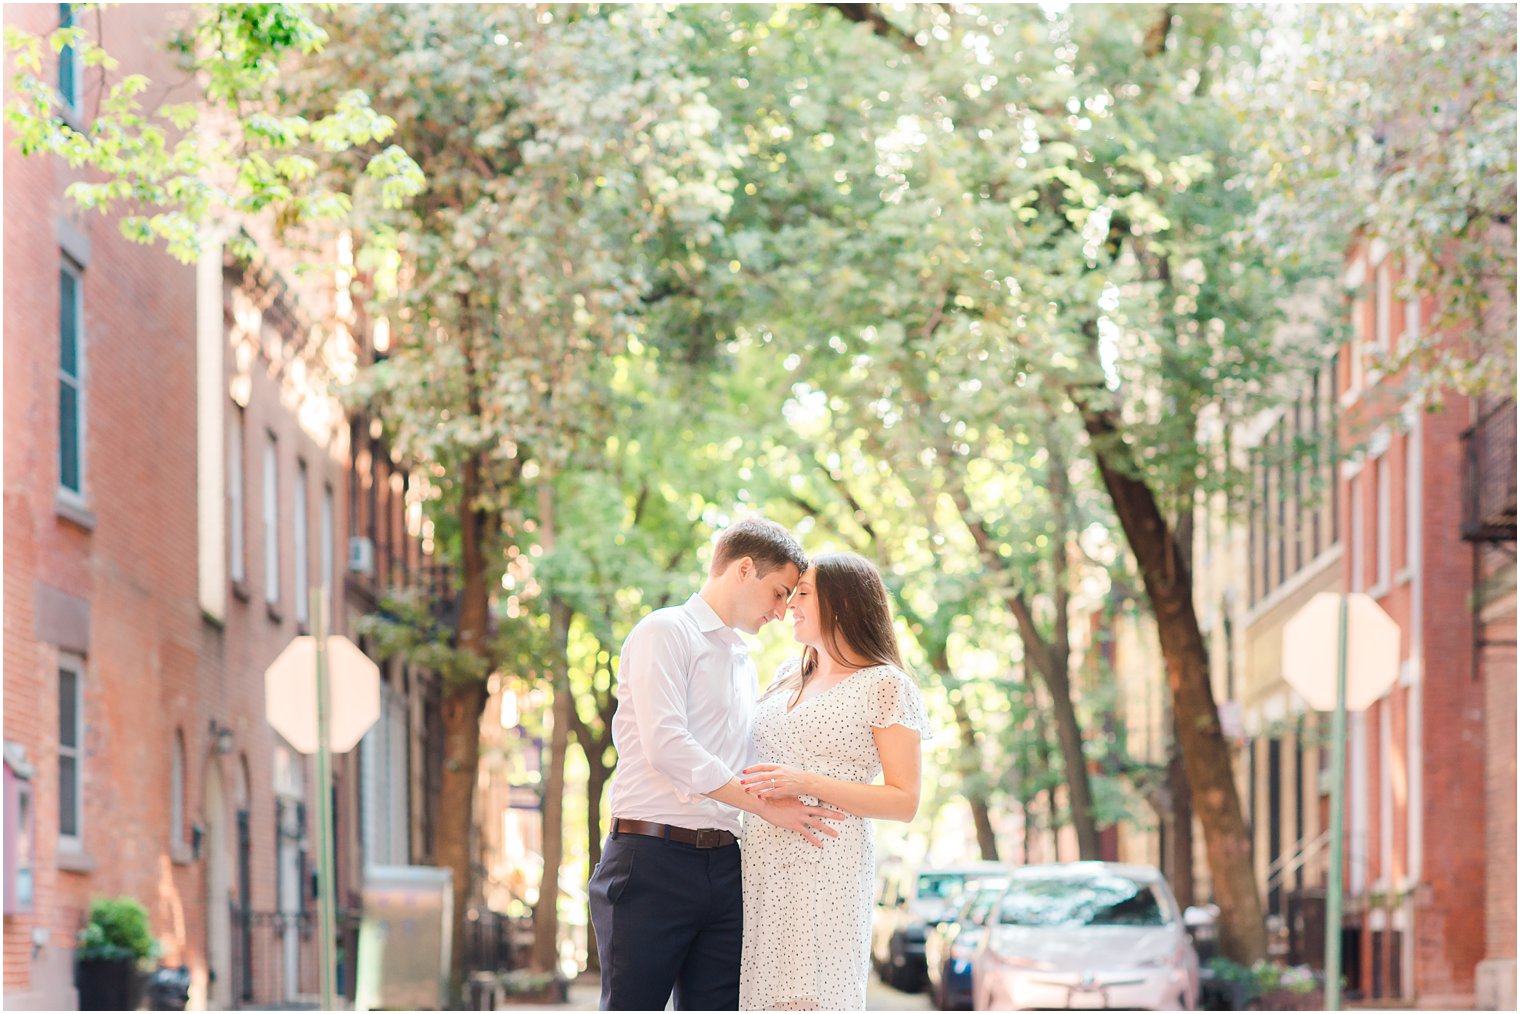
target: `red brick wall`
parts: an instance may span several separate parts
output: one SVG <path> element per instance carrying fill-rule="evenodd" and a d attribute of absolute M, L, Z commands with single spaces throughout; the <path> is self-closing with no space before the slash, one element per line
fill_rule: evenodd
<path fill-rule="evenodd" d="M 1516 957 L 1516 838 L 1517 834 L 1516 813 L 1516 656 L 1514 646 L 1489 648 L 1484 655 L 1482 677 L 1485 693 L 1484 713 L 1489 741 L 1485 776 L 1487 861 L 1485 903 L 1486 957 L 1514 961 Z M 1509 624 L 1491 631 L 1492 638 L 1514 640 L 1513 596 Z"/>
<path fill-rule="evenodd" d="M 1354 481 L 1342 480 L 1348 586 L 1373 592 L 1401 629 L 1401 657 L 1411 660 L 1419 679 L 1413 687 L 1397 687 L 1368 710 L 1368 879 L 1395 890 L 1415 867 L 1407 826 L 1411 806 L 1420 808 L 1420 857 L 1413 897 L 1413 993 L 1422 1002 L 1445 999 L 1458 1003 L 1473 992 L 1475 966 L 1485 953 L 1485 927 L 1475 916 L 1493 889 L 1480 874 L 1490 862 L 1484 834 L 1484 793 L 1478 790 L 1486 753 L 1483 685 L 1472 677 L 1470 595 L 1472 587 L 1471 549 L 1460 540 L 1461 434 L 1471 415 L 1464 400 L 1450 396 L 1441 411 L 1419 413 L 1410 432 L 1402 376 L 1379 379 L 1367 364 L 1360 392 L 1343 406 L 1342 437 L 1348 446 L 1364 446 L 1381 429 L 1390 438 L 1379 460 L 1367 454 Z M 1388 582 L 1378 582 L 1377 473 L 1388 468 L 1390 501 Z M 1406 480 L 1411 442 L 1417 442 L 1420 456 L 1418 558 L 1408 552 L 1406 521 L 1411 510 Z M 1349 311 L 1361 335 L 1370 342 L 1375 328 L 1374 268 L 1366 261 L 1366 284 Z M 1361 486 L 1361 570 L 1353 575 L 1351 481 Z M 1384 862 L 1382 782 L 1385 775 L 1391 783 L 1392 831 L 1389 863 Z M 1338 381 L 1343 391 L 1352 377 L 1351 347 L 1343 346 Z M 1421 725 L 1417 753 L 1410 755 L 1409 730 L 1417 706 Z M 1394 342 L 1403 330 L 1403 306 L 1392 313 Z M 1386 757 L 1381 740 L 1384 712 L 1388 720 Z M 1416 798 L 1410 775 L 1417 770 L 1422 783 Z M 1366 258 L 1362 250 L 1349 263 Z"/>
<path fill-rule="evenodd" d="M 207 864 L 173 848 L 170 820 L 170 775 L 176 729 L 185 736 L 185 823 L 212 826 L 205 804 L 207 773 L 221 770 L 227 797 L 227 847 L 236 849 L 235 810 L 250 810 L 252 905 L 265 912 L 276 908 L 274 735 L 265 721 L 262 671 L 295 633 L 292 503 L 297 456 L 307 462 L 309 577 L 320 579 L 320 504 L 325 483 L 334 490 L 334 615 L 341 618 L 346 532 L 345 439 L 324 448 L 300 428 L 276 367 L 263 359 L 255 364 L 245 435 L 245 535 L 248 597 L 231 596 L 223 624 L 202 617 L 198 597 L 196 273 L 163 252 L 124 241 L 112 219 L 78 217 L 92 250 L 84 277 L 87 424 L 85 477 L 93 531 L 56 513 L 59 242 L 54 221 L 69 210 L 61 194 L 73 175 L 57 160 L 20 157 L 7 131 L 4 159 L 5 271 L 4 736 L 24 746 L 35 767 L 37 827 L 35 912 L 4 921 L 5 1005 L 68 1004 L 68 953 L 92 896 L 129 894 L 146 903 L 169 962 L 186 961 L 206 981 Z M 36 638 L 34 600 L 38 581 L 89 601 L 91 616 L 85 678 L 84 844 L 89 870 L 57 869 L 57 649 Z M 183 8 L 142 6 L 105 11 L 105 38 L 123 73 L 140 70 L 161 81 L 171 74 L 161 42 L 186 14 Z M 265 608 L 262 542 L 262 432 L 279 436 L 282 613 L 273 619 Z M 44 33 L 56 23 L 56 5 L 7 7 L 5 23 Z M 340 807 L 352 808 L 356 763 L 338 761 Z M 233 733 L 232 754 L 215 754 L 212 720 Z M 342 865 L 354 883 L 360 864 L 348 832 Z M 33 927 L 48 931 L 47 944 L 33 959 Z M 307 770 L 307 811 L 314 814 L 313 776 Z M 304 306 L 322 308 L 325 300 L 301 294 Z M 235 855 L 228 865 L 236 888 Z"/>
<path fill-rule="evenodd" d="M 68 211 L 61 191 L 75 175 L 57 160 L 20 157 L 7 134 L 5 156 L 5 582 L 5 738 L 23 745 L 36 768 L 37 856 L 35 913 L 4 921 L 6 1003 L 66 998 L 68 968 L 59 966 L 94 895 L 130 894 L 149 906 L 156 934 L 165 934 L 196 887 L 194 867 L 174 865 L 167 851 L 172 730 L 182 724 L 192 745 L 199 612 L 196 597 L 194 273 L 157 250 L 127 243 L 112 222 L 94 216 L 77 221 L 92 250 L 83 274 L 86 412 L 85 479 L 93 531 L 56 513 L 59 242 L 54 222 Z M 83 845 L 91 870 L 57 869 L 57 648 L 38 642 L 34 625 L 38 581 L 89 601 L 91 617 L 84 681 Z M 124 69 L 166 73 L 168 60 L 145 40 L 164 35 L 183 13 L 173 7 L 106 12 L 106 34 Z M 55 4 L 8 8 L 6 22 L 44 33 L 56 24 Z M 31 943 L 34 926 L 50 934 L 34 962 Z M 86 73 L 84 95 L 88 109 L 94 75 Z"/>
<path fill-rule="evenodd" d="M 1416 985 L 1419 996 L 1459 996 L 1472 992 L 1475 967 L 1484 954 L 1484 926 L 1475 914 L 1483 910 L 1485 887 L 1479 872 L 1485 870 L 1484 797 L 1480 787 L 1484 769 L 1485 744 L 1483 685 L 1473 678 L 1470 597 L 1472 587 L 1471 550 L 1460 539 L 1460 433 L 1469 423 L 1465 403 L 1452 398 L 1444 411 L 1424 417 L 1423 610 L 1423 822 L 1424 848 L 1420 881 L 1422 898 L 1417 926 Z"/>

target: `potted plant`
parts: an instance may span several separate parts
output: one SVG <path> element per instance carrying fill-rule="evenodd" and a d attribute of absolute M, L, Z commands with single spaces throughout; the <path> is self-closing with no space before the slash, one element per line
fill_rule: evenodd
<path fill-rule="evenodd" d="M 145 964 L 156 955 L 158 947 L 150 932 L 147 910 L 131 896 L 111 899 L 99 898 L 92 902 L 87 926 L 79 933 L 76 954 L 77 983 L 81 1011 L 136 1010 L 142 1001 Z"/>

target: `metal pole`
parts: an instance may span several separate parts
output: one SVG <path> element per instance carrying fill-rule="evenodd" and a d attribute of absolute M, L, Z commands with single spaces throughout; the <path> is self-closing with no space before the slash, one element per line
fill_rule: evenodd
<path fill-rule="evenodd" d="M 326 605 L 324 589 L 312 589 L 313 636 L 315 644 L 318 742 L 317 771 L 319 922 L 319 970 L 322 1010 L 334 1010 L 335 981 L 334 946 L 335 913 L 334 856 L 334 834 L 332 804 L 332 760 L 330 744 L 330 694 L 326 655 Z"/>
<path fill-rule="evenodd" d="M 1330 809 L 1330 864 L 1326 906 L 1325 1009 L 1331 1011 L 1341 1010 L 1341 932 L 1343 889 L 1344 824 L 1347 717 L 1346 703 L 1349 644 L 1349 597 L 1343 592 L 1340 597 L 1337 672 L 1336 707 L 1333 715 L 1332 740 L 1332 771 Z"/>

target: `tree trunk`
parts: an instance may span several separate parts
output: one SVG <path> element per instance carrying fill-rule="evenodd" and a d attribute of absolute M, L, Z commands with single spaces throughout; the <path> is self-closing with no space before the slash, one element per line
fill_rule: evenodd
<path fill-rule="evenodd" d="M 1180 907 L 1186 908 L 1194 904 L 1195 894 L 1192 833 L 1193 811 L 1185 768 L 1180 751 L 1172 749 L 1168 765 L 1167 779 L 1172 808 L 1168 818 L 1171 827 L 1170 870 L 1164 871 Z"/>
<path fill-rule="evenodd" d="M 1094 815 L 1090 781 L 1080 728 L 1076 718 L 1065 657 L 1053 659 L 1052 671 L 1047 677 L 1066 787 L 1072 824 L 1076 832 L 1080 859 L 1085 861 L 1101 859 L 1098 834 Z"/>
<path fill-rule="evenodd" d="M 1235 783 L 1230 749 L 1222 732 L 1212 691 L 1206 649 L 1193 604 L 1191 574 L 1183 553 L 1149 486 L 1139 477 L 1112 413 L 1092 405 L 1091 396 L 1100 392 L 1078 389 L 1071 392 L 1092 442 L 1097 465 L 1140 570 L 1156 620 L 1172 699 L 1178 741 L 1195 810 L 1202 826 L 1216 901 L 1220 908 L 1220 944 L 1225 955 L 1248 965 L 1266 957 L 1266 936 L 1261 902 L 1251 862 L 1250 845 Z"/>
<path fill-rule="evenodd" d="M 473 886 L 474 860 L 474 802 L 478 775 L 480 720 L 488 696 L 485 681 L 481 680 L 447 690 L 442 703 L 445 754 L 442 773 L 436 851 L 439 864 L 452 871 L 454 942 L 451 955 L 450 984 L 452 996 L 462 997 L 466 972 L 465 931 Z M 473 457 L 465 462 L 458 511 L 460 526 L 461 585 L 457 640 L 458 649 L 486 658 L 489 629 L 489 596 L 485 548 L 495 517 L 474 505 L 481 486 L 481 462 Z"/>
<path fill-rule="evenodd" d="M 951 703 L 960 739 L 960 753 L 957 767 L 964 786 L 969 783 L 973 786 L 963 790 L 970 809 L 976 830 L 979 849 L 982 859 L 989 861 L 998 861 L 998 849 L 990 818 L 990 810 L 987 793 L 974 782 L 982 770 L 982 752 L 980 738 L 963 698 L 953 694 Z"/>
<path fill-rule="evenodd" d="M 549 765 L 545 778 L 542 805 L 543 866 L 538 899 L 534 909 L 534 933 L 532 965 L 537 972 L 552 972 L 558 967 L 558 919 L 559 875 L 563 859 L 563 825 L 565 785 L 565 767 L 573 703 L 568 683 L 567 652 L 570 610 L 564 602 L 556 598 L 550 604 L 551 646 L 554 689 Z"/>
<path fill-rule="evenodd" d="M 1005 602 L 1014 617 L 1025 651 L 1025 667 L 1039 677 L 1051 697 L 1071 812 L 1082 859 L 1100 859 L 1100 847 L 1093 811 L 1092 793 L 1080 728 L 1076 719 L 1068 671 L 1069 649 L 1066 622 L 1067 591 L 1061 584 L 1066 580 L 1067 568 L 1064 557 L 1067 524 L 1064 520 L 1067 479 L 1054 477 L 1058 471 L 1064 472 L 1064 462 L 1052 457 L 1050 490 L 1053 510 L 1060 521 L 1058 525 L 1060 543 L 1055 554 L 1056 637 L 1048 642 L 1041 634 L 1023 590 L 1015 588 L 1005 593 Z M 1008 566 L 998 547 L 998 541 L 975 510 L 957 475 L 949 491 L 985 565 L 999 574 L 1008 574 Z"/>
<path fill-rule="evenodd" d="M 586 812 L 588 843 L 589 869 L 594 870 L 602 856 L 602 835 L 601 814 L 603 797 L 610 770 L 603 761 L 600 751 L 594 751 L 597 755 L 587 752 L 586 757 L 588 768 Z M 587 927 L 587 970 L 599 970 L 599 957 L 594 929 L 588 909 Z"/>
<path fill-rule="evenodd" d="M 956 767 L 961 781 L 962 791 L 969 807 L 976 833 L 979 853 L 983 861 L 999 861 L 999 851 L 990 817 L 989 796 L 979 781 L 982 771 L 982 748 L 973 720 L 962 698 L 952 696 L 951 704 L 961 742 Z"/>
<path fill-rule="evenodd" d="M 948 658 L 948 645 L 942 640 L 934 646 L 931 664 L 946 689 L 956 723 L 960 744 L 957 760 L 957 770 L 976 830 L 979 850 L 983 861 L 998 861 L 999 853 L 991 822 L 988 794 L 980 777 L 983 770 L 983 754 L 981 738 L 961 692 L 961 684 L 952 673 Z"/>

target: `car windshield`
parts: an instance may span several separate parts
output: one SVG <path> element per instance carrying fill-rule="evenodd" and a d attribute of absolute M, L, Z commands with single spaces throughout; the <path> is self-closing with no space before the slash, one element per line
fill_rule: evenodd
<path fill-rule="evenodd" d="M 979 881 L 968 885 L 968 892 L 958 919 L 963 922 L 981 923 L 986 914 L 996 903 L 1006 889 L 1007 883 L 1005 879 L 994 881 Z"/>
<path fill-rule="evenodd" d="M 1166 909 L 1153 887 L 1121 875 L 1075 876 L 1018 879 L 1012 882 L 999 907 L 999 920 L 1002 924 L 1031 927 L 1140 926 L 1161 926 L 1169 921 Z"/>
<path fill-rule="evenodd" d="M 939 873 L 923 873 L 918 877 L 917 898 L 922 899 L 952 899 L 959 895 L 967 877 L 964 873 Z"/>

